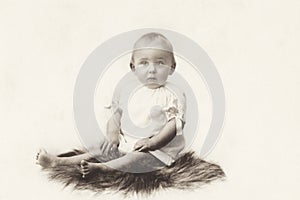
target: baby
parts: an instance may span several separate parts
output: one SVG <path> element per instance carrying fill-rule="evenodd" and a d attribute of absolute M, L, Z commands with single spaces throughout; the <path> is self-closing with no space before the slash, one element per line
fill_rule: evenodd
<path fill-rule="evenodd" d="M 180 152 L 184 149 L 185 143 L 183 135 L 183 131 L 185 110 L 185 94 L 175 86 L 167 82 L 168 77 L 174 73 L 176 65 L 172 46 L 168 39 L 161 34 L 157 33 L 148 33 L 139 38 L 135 44 L 130 64 L 131 71 L 140 83 L 140 85 L 132 94 L 129 101 L 127 96 L 122 94 L 127 91 L 123 88 L 119 94 L 114 97 L 111 105 L 112 115 L 107 123 L 107 128 L 106 133 L 107 139 L 101 145 L 89 150 L 93 152 L 70 157 L 59 157 L 49 154 L 42 149 L 37 156 L 37 163 L 44 167 L 53 167 L 59 165 L 66 165 L 81 164 L 81 170 L 84 178 L 93 170 L 97 169 L 103 171 L 120 170 L 135 173 L 141 173 L 156 170 L 170 165 L 177 159 Z M 93 163 L 85 161 L 93 157 L 102 156 L 107 154 L 107 161 L 99 163 Z M 134 122 L 134 126 L 138 127 L 134 133 L 128 119 Z M 128 104 L 128 109 L 123 106 Z"/>

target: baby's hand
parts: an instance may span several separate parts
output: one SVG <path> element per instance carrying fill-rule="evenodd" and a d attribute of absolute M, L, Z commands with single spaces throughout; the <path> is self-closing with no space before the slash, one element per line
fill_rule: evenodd
<path fill-rule="evenodd" d="M 150 140 L 149 138 L 146 138 L 138 140 L 134 146 L 134 150 L 136 151 L 140 151 L 143 152 L 151 150 L 150 149 Z"/>
<path fill-rule="evenodd" d="M 107 139 L 109 143 L 116 145 L 118 148 L 119 144 L 119 137 L 115 135 L 107 135 Z"/>
<path fill-rule="evenodd" d="M 118 158 L 120 153 L 116 144 L 111 143 L 108 141 L 107 140 L 103 140 L 103 141 L 100 145 L 100 150 L 99 155 L 103 156 L 107 158 L 114 159 Z"/>

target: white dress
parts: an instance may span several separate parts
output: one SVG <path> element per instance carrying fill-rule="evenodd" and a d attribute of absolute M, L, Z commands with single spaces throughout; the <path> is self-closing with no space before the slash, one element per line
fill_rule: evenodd
<path fill-rule="evenodd" d="M 150 89 L 144 86 L 141 86 L 130 92 L 123 89 L 119 91 L 119 94 L 115 95 L 111 105 L 113 113 L 118 112 L 121 114 L 121 129 L 123 136 L 119 147 L 121 151 L 129 152 L 133 151 L 134 144 L 140 139 L 144 138 L 148 138 L 158 134 L 168 121 L 175 118 L 176 124 L 176 136 L 166 145 L 158 150 L 150 151 L 148 152 L 150 153 L 165 164 L 170 166 L 177 158 L 179 153 L 184 149 L 185 143 L 183 133 L 183 128 L 185 121 L 185 117 L 186 103 L 185 94 L 172 84 L 166 83 L 165 85 L 156 89 Z"/>

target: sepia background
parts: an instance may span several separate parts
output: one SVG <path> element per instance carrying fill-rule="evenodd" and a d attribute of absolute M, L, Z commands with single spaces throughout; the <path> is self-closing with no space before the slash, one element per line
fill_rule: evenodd
<path fill-rule="evenodd" d="M 223 81 L 226 95 L 226 118 L 221 138 L 212 152 L 205 159 L 221 165 L 228 177 L 222 182 L 215 182 L 193 191 L 167 190 L 156 193 L 148 199 L 231 199 L 279 199 L 299 200 L 300 160 L 300 130 L 299 126 L 300 100 L 300 63 L 299 58 L 300 46 L 300 2 L 296 0 L 186 0 L 146 1 L 134 0 L 118 1 L 114 0 L 108 1 L 53 0 L 35 1 L 0 0 L 0 151 L 1 161 L 0 200 L 31 199 L 121 199 L 118 194 L 105 194 L 97 196 L 88 191 L 73 191 L 69 188 L 63 189 L 61 184 L 48 181 L 45 175 L 35 163 L 35 155 L 41 146 L 53 153 L 57 153 L 81 146 L 73 118 L 72 99 L 75 80 L 82 64 L 90 53 L 100 44 L 113 36 L 130 30 L 149 27 L 167 29 L 181 33 L 199 44 L 214 62 Z"/>

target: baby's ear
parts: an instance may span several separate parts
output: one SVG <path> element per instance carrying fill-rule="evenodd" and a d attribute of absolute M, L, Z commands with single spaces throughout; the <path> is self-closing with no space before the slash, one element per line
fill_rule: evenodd
<path fill-rule="evenodd" d="M 131 61 L 130 63 L 130 67 L 132 71 L 135 71 L 135 67 L 133 63 Z"/>
<path fill-rule="evenodd" d="M 172 75 L 174 72 L 176 67 L 176 63 L 173 63 L 172 67 L 171 65 L 171 71 L 170 69 L 169 75 Z"/>

